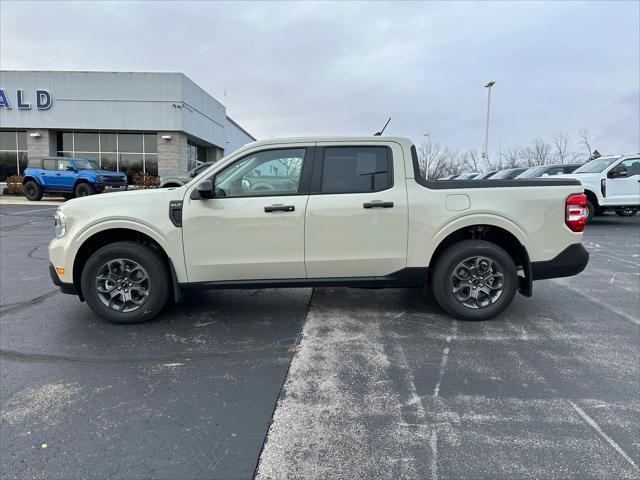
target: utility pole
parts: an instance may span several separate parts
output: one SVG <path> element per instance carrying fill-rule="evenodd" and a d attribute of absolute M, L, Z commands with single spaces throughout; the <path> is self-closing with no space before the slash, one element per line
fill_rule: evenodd
<path fill-rule="evenodd" d="M 431 136 L 430 132 L 422 135 L 428 138 L 427 149 L 426 166 L 425 175 L 425 179 L 428 179 L 429 173 L 428 169 L 429 167 L 429 159 L 431 152 L 430 153 L 431 140 Z"/>
<path fill-rule="evenodd" d="M 484 147 L 483 158 L 488 161 L 488 147 L 489 129 L 490 111 L 491 89 L 495 85 L 496 81 L 489 81 L 485 86 L 485 88 L 488 88 L 488 101 L 487 106 L 486 125 L 485 142 Z"/>

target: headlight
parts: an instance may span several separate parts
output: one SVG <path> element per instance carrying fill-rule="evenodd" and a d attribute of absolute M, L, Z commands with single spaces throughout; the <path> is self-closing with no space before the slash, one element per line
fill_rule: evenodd
<path fill-rule="evenodd" d="M 67 218 L 66 216 L 59 208 L 56 212 L 54 217 L 55 233 L 56 238 L 61 238 L 66 234 Z"/>

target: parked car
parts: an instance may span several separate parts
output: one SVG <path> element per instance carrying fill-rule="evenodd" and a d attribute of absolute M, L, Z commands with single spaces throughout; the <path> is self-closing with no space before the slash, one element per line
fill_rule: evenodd
<path fill-rule="evenodd" d="M 517 291 L 530 297 L 533 280 L 574 275 L 584 270 L 589 256 L 582 244 L 586 197 L 577 179 L 521 179 L 517 201 L 509 182 L 489 187 L 475 181 L 428 181 L 421 176 L 416 149 L 409 139 L 379 136 L 266 140 L 245 146 L 205 170 L 187 185 L 173 189 L 142 190 L 67 202 L 55 214 L 55 237 L 49 245 L 50 273 L 53 281 L 63 292 L 77 294 L 97 314 L 115 323 L 131 323 L 149 320 L 161 311 L 170 296 L 179 302 L 184 291 L 199 288 L 256 288 L 328 286 L 379 287 L 423 287 L 428 281 L 440 306 L 454 317 L 471 320 L 489 319 L 504 310 L 512 301 Z M 270 188 L 258 187 L 250 179 L 261 176 Z"/>
<path fill-rule="evenodd" d="M 463 174 L 457 177 L 456 180 L 470 180 L 476 178 L 476 177 L 481 174 L 477 172 L 475 172 L 471 173 Z"/>
<path fill-rule="evenodd" d="M 532 167 L 519 174 L 516 178 L 531 178 L 552 176 L 565 174 L 573 172 L 583 164 L 557 164 L 555 165 L 547 165 Z"/>
<path fill-rule="evenodd" d="M 492 178 L 498 171 L 493 171 L 491 172 L 481 173 L 473 179 L 476 180 L 483 180 Z"/>
<path fill-rule="evenodd" d="M 561 178 L 574 178 L 580 180 L 584 188 L 587 199 L 587 224 L 595 214 L 610 210 L 621 216 L 634 215 L 640 208 L 640 154 L 619 156 L 602 156 L 583 165 L 570 174 L 565 175 Z"/>
<path fill-rule="evenodd" d="M 127 179 L 124 173 L 102 170 L 95 160 L 76 157 L 50 157 L 52 158 L 30 159 L 24 172 L 23 184 L 25 197 L 32 201 L 39 201 L 45 193 L 58 193 L 69 199 L 76 197 L 83 197 L 108 190 L 127 190 Z"/>
<path fill-rule="evenodd" d="M 510 180 L 516 178 L 520 174 L 527 170 L 526 168 L 514 168 L 510 169 L 507 169 L 499 171 L 491 177 L 491 180 Z"/>
<path fill-rule="evenodd" d="M 159 183 L 159 188 L 173 188 L 181 186 L 186 184 L 193 178 L 203 171 L 210 167 L 215 162 L 205 162 L 198 166 L 188 172 L 176 173 L 169 175 L 161 177 Z"/>

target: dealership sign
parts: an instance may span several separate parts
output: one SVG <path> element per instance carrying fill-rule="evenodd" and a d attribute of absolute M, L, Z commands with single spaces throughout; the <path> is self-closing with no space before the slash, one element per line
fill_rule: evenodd
<path fill-rule="evenodd" d="M 44 89 L 40 89 L 35 91 L 35 108 L 38 110 L 48 110 L 52 105 L 53 100 L 50 92 Z M 28 102 L 23 89 L 18 89 L 15 96 L 16 100 L 15 104 L 19 110 L 28 110 L 32 109 L 32 104 Z M 6 89 L 0 89 L 0 109 L 4 108 L 7 109 L 12 109 L 12 104 Z"/>

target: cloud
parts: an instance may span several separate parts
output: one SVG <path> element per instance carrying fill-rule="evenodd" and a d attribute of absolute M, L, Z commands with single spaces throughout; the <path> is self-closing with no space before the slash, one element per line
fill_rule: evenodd
<path fill-rule="evenodd" d="M 158 2 L 128 3 L 19 3 L 4 1 L 0 5 L 0 66 L 4 69 L 182 71 L 220 101 L 228 91 L 228 113 L 258 138 L 295 135 L 370 134 L 381 128 L 388 116 L 394 117 L 386 132 L 422 141 L 424 133 L 430 132 L 433 140 L 462 149 L 482 149 L 486 110 L 486 80 L 496 80 L 492 96 L 490 150 L 528 143 L 535 137 L 550 138 L 554 131 L 563 131 L 575 138 L 580 128 L 590 129 L 601 152 L 640 151 L 638 108 L 640 97 L 639 4 L 635 2 L 471 3 L 349 3 Z"/>

